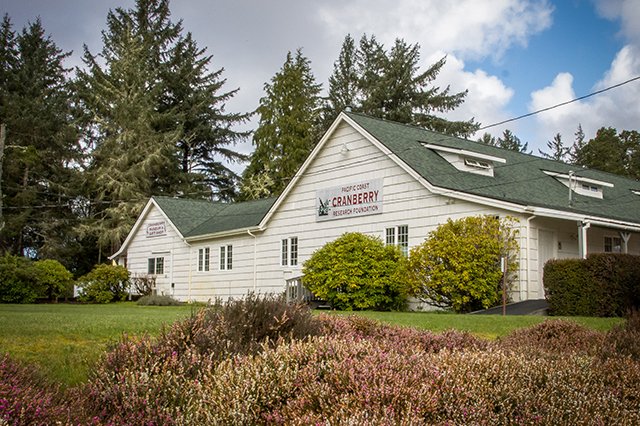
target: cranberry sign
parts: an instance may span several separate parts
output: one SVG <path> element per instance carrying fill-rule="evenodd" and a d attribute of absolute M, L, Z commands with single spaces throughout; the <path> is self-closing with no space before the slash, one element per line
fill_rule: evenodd
<path fill-rule="evenodd" d="M 374 179 L 367 181 L 352 183 L 316 191 L 316 221 L 322 221 L 362 216 L 382 213 L 382 197 L 383 179 Z"/>

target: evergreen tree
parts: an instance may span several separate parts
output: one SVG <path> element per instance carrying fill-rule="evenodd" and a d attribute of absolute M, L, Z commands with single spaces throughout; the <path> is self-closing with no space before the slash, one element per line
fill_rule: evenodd
<path fill-rule="evenodd" d="M 81 158 L 75 130 L 72 124 L 71 94 L 67 77 L 68 70 L 64 68 L 63 63 L 70 53 L 63 53 L 46 34 L 40 20 L 30 23 L 16 37 L 9 18 L 5 15 L 0 32 L 0 122 L 6 125 L 6 137 L 2 171 L 3 220 L 5 225 L 0 231 L 0 249 L 14 254 L 64 259 L 73 242 L 74 218 L 71 201 L 75 195 L 74 190 L 77 173 L 73 166 Z"/>
<path fill-rule="evenodd" d="M 358 58 L 354 39 L 348 34 L 345 38 L 338 59 L 334 64 L 333 72 L 328 81 L 329 85 L 328 95 L 323 112 L 323 129 L 327 129 L 341 111 L 345 110 L 348 107 L 355 107 L 359 101 L 359 75 L 357 65 Z"/>
<path fill-rule="evenodd" d="M 449 86 L 443 90 L 433 84 L 447 59 L 441 59 L 423 72 L 419 72 L 420 50 L 419 44 L 410 45 L 398 38 L 388 52 L 374 36 L 368 37 L 366 35 L 361 38 L 357 51 L 353 40 L 349 35 L 345 38 L 338 61 L 334 65 L 334 71 L 330 79 L 328 109 L 324 116 L 335 117 L 348 103 L 354 110 L 377 117 L 414 125 L 453 135 L 468 136 L 477 130 L 478 126 L 472 119 L 468 121 L 450 121 L 436 115 L 452 111 L 464 102 L 467 91 L 451 94 Z"/>
<path fill-rule="evenodd" d="M 85 113 L 85 140 L 93 149 L 87 170 L 92 183 L 90 216 L 94 220 L 84 229 L 98 236 L 100 247 L 112 252 L 121 244 L 147 199 L 153 195 L 163 195 L 228 199 L 234 197 L 236 176 L 222 161 L 242 161 L 244 157 L 227 147 L 248 136 L 232 130 L 232 126 L 247 120 L 248 115 L 225 113 L 225 104 L 238 90 L 222 91 L 225 81 L 222 77 L 223 69 L 209 71 L 212 57 L 205 54 L 206 50 L 199 48 L 191 33 L 183 34 L 182 23 L 171 21 L 168 0 L 137 0 L 134 9 L 118 8 L 109 12 L 99 61 L 85 46 L 84 60 L 87 70 L 78 70 L 78 82 L 81 104 Z"/>
<path fill-rule="evenodd" d="M 248 132 L 235 132 L 232 127 L 247 121 L 250 114 L 225 113 L 225 104 L 237 93 L 238 89 L 220 93 L 226 81 L 222 76 L 224 69 L 208 72 L 213 56 L 205 55 L 206 49 L 199 49 L 190 32 L 185 37 L 181 38 L 173 49 L 163 76 L 168 86 L 163 99 L 162 110 L 172 112 L 172 117 L 177 115 L 182 132 L 177 144 L 181 171 L 187 179 L 184 191 L 187 195 L 197 195 L 226 200 L 234 199 L 238 176 L 224 164 L 245 161 L 247 157 L 227 148 L 248 137 Z M 177 123 L 173 122 L 166 125 L 175 127 Z"/>
<path fill-rule="evenodd" d="M 317 141 L 317 127 L 320 116 L 321 101 L 319 95 L 322 86 L 316 83 L 310 67 L 310 62 L 298 49 L 295 54 L 289 52 L 282 67 L 265 87 L 265 96 L 261 99 L 257 112 L 260 116 L 259 124 L 253 139 L 255 150 L 251 156 L 251 160 L 243 175 L 243 198 L 250 198 L 251 194 L 276 195 L 282 191 L 309 154 Z M 257 190 L 252 187 L 257 184 L 262 186 Z"/>
<path fill-rule="evenodd" d="M 627 147 L 623 141 L 618 135 L 616 129 L 611 127 L 606 128 L 602 127 L 597 132 L 595 138 L 590 140 L 576 153 L 577 165 L 621 175 L 627 175 Z"/>
<path fill-rule="evenodd" d="M 482 138 L 477 141 L 484 143 L 489 145 L 494 146 L 501 148 L 515 151 L 520 152 L 526 152 L 528 147 L 528 143 L 522 144 L 521 140 L 511 131 L 509 129 L 505 129 L 502 136 L 496 139 L 489 134 L 485 133 Z"/>
<path fill-rule="evenodd" d="M 558 161 L 564 161 L 569 153 L 569 148 L 565 147 L 562 141 L 561 134 L 557 133 L 554 137 L 552 141 L 548 141 L 547 144 L 548 152 L 543 151 L 539 149 L 539 153 L 544 157 Z"/>
<path fill-rule="evenodd" d="M 577 129 L 575 133 L 574 132 L 575 138 L 574 142 L 568 153 L 570 163 L 573 164 L 580 165 L 581 163 L 580 153 L 586 144 L 585 139 L 585 135 L 581 126 L 581 124 L 579 124 Z"/>
<path fill-rule="evenodd" d="M 184 177 L 180 172 L 175 146 L 182 135 L 181 129 L 165 128 L 164 124 L 177 119 L 170 113 L 158 109 L 165 87 L 162 77 L 162 59 L 181 29 L 169 21 L 167 1 L 139 0 L 135 10 L 117 9 L 108 13 L 107 30 L 103 31 L 103 48 L 100 55 L 104 66 L 85 47 L 84 60 L 87 70 L 78 70 L 80 97 L 88 117 L 86 139 L 94 149 L 86 172 L 92 184 L 92 202 L 97 206 L 91 213 L 95 221 L 89 228 L 97 236 L 100 247 L 113 253 L 124 239 L 149 196 L 160 194 L 174 195 L 181 187 Z"/>

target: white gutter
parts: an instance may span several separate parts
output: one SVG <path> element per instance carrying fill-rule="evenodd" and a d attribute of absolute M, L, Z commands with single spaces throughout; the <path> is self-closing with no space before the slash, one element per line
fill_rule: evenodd
<path fill-rule="evenodd" d="M 251 230 L 247 229 L 247 234 L 252 237 L 253 237 L 254 241 L 254 246 L 253 265 L 253 292 L 255 293 L 257 290 L 257 236 L 251 233 Z"/>
<path fill-rule="evenodd" d="M 264 228 L 256 227 L 245 227 L 247 228 L 234 229 L 215 233 L 205 234 L 195 236 L 186 238 L 185 241 L 194 242 L 211 239 L 242 235 L 248 232 L 259 232 L 264 231 Z"/>

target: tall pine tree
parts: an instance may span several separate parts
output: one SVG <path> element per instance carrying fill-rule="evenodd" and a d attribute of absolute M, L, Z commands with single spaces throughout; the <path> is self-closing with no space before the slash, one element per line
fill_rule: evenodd
<path fill-rule="evenodd" d="M 16 36 L 9 18 L 5 15 L 0 32 L 0 122 L 6 125 L 6 137 L 2 173 L 3 218 L 4 226 L 0 231 L 0 251 L 5 250 L 14 254 L 53 258 L 66 261 L 74 242 L 73 230 L 76 225 L 72 208 L 77 176 L 77 171 L 74 166 L 80 159 L 80 151 L 72 119 L 71 94 L 67 77 L 68 71 L 62 64 L 69 54 L 62 52 L 46 33 L 39 19 L 29 24 Z"/>
<path fill-rule="evenodd" d="M 109 12 L 99 59 L 85 47 L 85 70 L 78 70 L 78 85 L 82 106 L 86 114 L 85 139 L 93 149 L 87 170 L 92 182 L 91 215 L 94 220 L 86 229 L 99 237 L 100 246 L 109 252 L 116 250 L 130 229 L 148 197 L 156 195 L 227 199 L 234 196 L 237 176 L 227 168 L 225 161 L 240 161 L 245 158 L 228 147 L 246 137 L 246 133 L 236 132 L 231 127 L 247 120 L 248 115 L 225 113 L 225 104 L 238 90 L 222 91 L 225 80 L 221 78 L 223 69 L 210 72 L 211 58 L 197 44 L 190 33 L 183 34 L 182 23 L 171 20 L 168 0 L 137 0 L 134 9 L 119 8 Z"/>
<path fill-rule="evenodd" d="M 339 58 L 334 65 L 334 71 L 329 80 L 329 94 L 323 120 L 325 124 L 348 104 L 355 110 L 372 116 L 414 125 L 449 134 L 461 136 L 468 136 L 477 130 L 478 126 L 473 119 L 466 121 L 448 121 L 440 115 L 453 110 L 464 102 L 467 92 L 451 93 L 449 86 L 443 89 L 435 85 L 435 81 L 446 61 L 444 57 L 422 72 L 419 68 L 420 54 L 420 44 L 409 44 L 398 38 L 389 51 L 374 36 L 368 37 L 364 34 L 357 49 L 352 38 L 348 35 L 344 40 Z"/>
<path fill-rule="evenodd" d="M 167 2 L 156 2 L 153 12 L 149 8 L 149 2 L 142 0 L 137 3 L 138 9 L 131 11 L 120 9 L 108 12 L 107 30 L 103 31 L 104 46 L 100 55 L 101 62 L 85 48 L 84 60 L 87 70 L 78 70 L 80 99 L 88 117 L 86 138 L 93 148 L 87 172 L 92 188 L 92 201 L 96 207 L 92 213 L 95 220 L 90 226 L 97 236 L 100 247 L 112 253 L 124 239 L 148 197 L 159 194 L 175 195 L 183 178 L 179 173 L 178 159 L 174 149 L 181 134 L 180 129 L 157 130 L 173 118 L 168 113 L 159 111 L 158 107 L 165 88 L 161 74 L 162 57 L 169 51 L 169 47 L 180 29 L 169 21 Z"/>
<path fill-rule="evenodd" d="M 310 61 L 303 55 L 301 50 L 297 50 L 295 54 L 289 52 L 282 67 L 265 87 L 265 96 L 261 99 L 257 112 L 260 116 L 259 124 L 253 139 L 255 150 L 251 156 L 251 160 L 243 175 L 243 198 L 254 198 L 279 194 L 285 187 L 313 148 L 318 139 L 317 126 L 320 118 L 321 102 L 319 95 L 321 88 L 316 82 L 310 67 Z"/>
<path fill-rule="evenodd" d="M 540 150 L 538 150 L 541 155 L 546 158 L 552 159 L 558 161 L 565 161 L 569 153 L 570 149 L 564 146 L 561 135 L 560 133 L 557 133 L 552 140 L 547 142 L 548 152 Z"/>

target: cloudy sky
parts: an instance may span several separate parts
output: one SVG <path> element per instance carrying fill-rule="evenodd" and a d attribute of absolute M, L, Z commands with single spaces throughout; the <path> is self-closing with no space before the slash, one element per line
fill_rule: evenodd
<path fill-rule="evenodd" d="M 185 29 L 192 32 L 200 47 L 207 47 L 215 68 L 224 67 L 228 90 L 239 87 L 240 91 L 227 106 L 228 111 L 245 112 L 256 109 L 266 82 L 279 70 L 288 52 L 300 48 L 311 61 L 315 76 L 325 87 L 345 35 L 349 33 L 357 40 L 365 33 L 390 46 L 396 37 L 421 46 L 423 69 L 447 54 L 447 63 L 436 82 L 441 88 L 449 84 L 453 91 L 470 90 L 465 104 L 448 117 L 454 119 L 475 119 L 486 126 L 577 98 L 640 76 L 640 0 L 393 0 L 172 0 L 171 5 L 173 20 L 182 19 Z M 592 97 L 524 119 L 484 129 L 497 137 L 508 127 L 536 152 L 560 132 L 566 145 L 572 143 L 577 126 L 581 124 L 587 137 L 592 138 L 601 126 L 640 130 L 640 79 Z M 99 53 L 108 10 L 118 7 L 131 8 L 134 0 L 0 0 L 0 11 L 8 13 L 16 30 L 40 16 L 46 30 L 61 49 L 74 52 L 67 65 L 81 65 L 82 43 L 87 44 L 92 53 Z M 238 147 L 248 153 L 252 145 Z"/>

